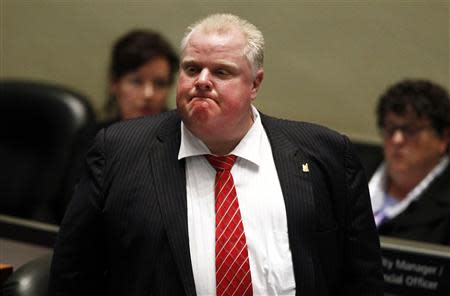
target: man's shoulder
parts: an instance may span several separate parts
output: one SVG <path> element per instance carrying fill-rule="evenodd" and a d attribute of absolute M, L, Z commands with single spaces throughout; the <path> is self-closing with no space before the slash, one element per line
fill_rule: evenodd
<path fill-rule="evenodd" d="M 177 128 L 179 125 L 180 120 L 176 112 L 177 111 L 169 111 L 158 115 L 152 116 L 148 116 L 127 120 L 117 122 L 112 124 L 105 129 L 105 133 L 110 137 L 141 137 L 144 135 L 150 135 L 157 134 L 161 131 L 165 131 Z"/>
<path fill-rule="evenodd" d="M 101 141 L 98 143 L 104 143 L 105 147 L 109 147 L 109 149 L 114 150 L 132 149 L 138 147 L 150 147 L 158 138 L 165 137 L 172 137 L 176 136 L 180 129 L 180 119 L 175 111 L 170 111 L 154 116 L 149 116 L 117 122 L 100 130 L 96 137 L 97 141 Z"/>
<path fill-rule="evenodd" d="M 262 114 L 261 116 L 263 124 L 266 130 L 271 130 L 269 131 L 277 130 L 281 132 L 291 139 L 298 143 L 315 145 L 328 143 L 330 145 L 337 144 L 335 145 L 343 144 L 345 136 L 338 132 L 327 127 L 314 123 L 282 119 Z"/>
<path fill-rule="evenodd" d="M 431 182 L 428 189 L 422 194 L 430 195 L 434 199 L 442 206 L 450 209 L 450 200 L 448 197 L 450 193 L 450 163 L 448 163 L 442 173 L 436 176 Z"/>

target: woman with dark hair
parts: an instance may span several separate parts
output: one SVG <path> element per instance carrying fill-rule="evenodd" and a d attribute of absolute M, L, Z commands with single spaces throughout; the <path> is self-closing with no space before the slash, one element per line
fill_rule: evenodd
<path fill-rule="evenodd" d="M 93 128 L 86 132 L 72 160 L 73 180 L 69 180 L 69 187 L 76 183 L 84 163 L 83 159 L 96 133 L 101 129 L 117 121 L 135 118 L 148 115 L 155 115 L 167 110 L 167 98 L 178 68 L 178 56 L 167 41 L 158 33 L 148 30 L 133 30 L 119 38 L 113 45 L 109 73 L 109 84 L 108 88 L 110 95 L 105 107 L 108 119 L 97 123 Z M 69 197 L 60 199 L 57 213 L 59 223 L 69 202 Z"/>
<path fill-rule="evenodd" d="M 105 126 L 115 121 L 134 118 L 149 115 L 155 115 L 167 110 L 167 98 L 176 73 L 178 68 L 178 58 L 171 46 L 160 34 L 149 30 L 133 30 L 118 39 L 115 43 L 112 50 L 109 74 L 110 90 L 110 98 L 105 106 L 105 110 L 111 119 L 101 125 Z"/>

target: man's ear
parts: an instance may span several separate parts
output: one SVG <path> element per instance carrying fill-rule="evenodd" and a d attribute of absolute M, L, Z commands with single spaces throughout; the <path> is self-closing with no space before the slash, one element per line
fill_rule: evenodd
<path fill-rule="evenodd" d="M 264 73 L 263 69 L 259 69 L 256 73 L 255 78 L 254 77 L 251 93 L 251 99 L 253 100 L 256 98 L 257 94 L 258 91 L 260 87 L 264 77 Z"/>
<path fill-rule="evenodd" d="M 110 85 L 109 89 L 110 93 L 110 94 L 115 95 L 117 94 L 118 86 L 118 82 L 114 81 L 115 82 L 111 82 Z"/>
<path fill-rule="evenodd" d="M 445 128 L 442 134 L 442 139 L 444 144 L 442 148 L 442 154 L 444 154 L 448 153 L 450 149 L 449 150 L 450 140 L 450 128 Z"/>

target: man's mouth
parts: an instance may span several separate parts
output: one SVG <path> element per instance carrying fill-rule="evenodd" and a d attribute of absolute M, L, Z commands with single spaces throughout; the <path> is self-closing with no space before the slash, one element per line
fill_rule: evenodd
<path fill-rule="evenodd" d="M 190 101 L 194 101 L 199 100 L 197 101 L 213 100 L 213 99 L 207 96 L 195 95 L 196 96 L 192 96 L 190 100 Z"/>
<path fill-rule="evenodd" d="M 143 107 L 138 110 L 144 115 L 150 115 L 154 113 L 155 113 L 155 112 L 154 108 L 148 107 Z"/>

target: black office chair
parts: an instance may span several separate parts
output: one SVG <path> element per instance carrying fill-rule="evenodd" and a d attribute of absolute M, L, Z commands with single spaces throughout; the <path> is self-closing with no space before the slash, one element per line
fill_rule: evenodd
<path fill-rule="evenodd" d="M 92 137 L 91 132 L 94 121 L 94 112 L 86 97 L 66 88 L 45 83 L 22 81 L 0 81 L 0 162 L 1 166 L 0 181 L 0 213 L 4 214 L 53 223 L 58 223 L 61 219 L 66 205 L 70 195 L 82 154 L 86 151 L 88 142 Z"/>
<path fill-rule="evenodd" d="M 353 141 L 354 148 L 356 153 L 360 159 L 368 179 L 371 177 L 383 160 L 383 148 L 379 145 L 363 142 L 357 141 Z"/>
<path fill-rule="evenodd" d="M 0 289 L 0 295 L 7 296 L 47 296 L 48 292 L 48 285 L 51 261 L 52 259 L 52 253 L 33 260 L 19 267 L 6 281 Z"/>

